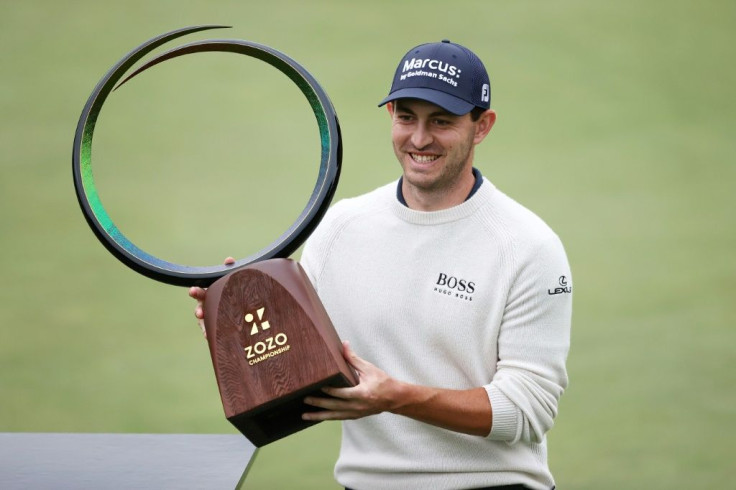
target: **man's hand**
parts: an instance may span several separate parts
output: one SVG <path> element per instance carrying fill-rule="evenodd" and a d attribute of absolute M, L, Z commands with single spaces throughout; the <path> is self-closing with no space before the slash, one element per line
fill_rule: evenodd
<path fill-rule="evenodd" d="M 198 324 L 201 329 L 203 335 L 206 339 L 206 333 L 204 321 L 204 303 L 206 296 L 206 290 L 198 287 L 191 287 L 188 292 L 189 296 L 197 301 L 194 313 Z M 227 257 L 224 261 L 224 265 L 231 265 L 235 263 L 235 259 L 232 257 Z"/>
<path fill-rule="evenodd" d="M 202 288 L 196 287 L 191 287 L 189 290 L 189 296 L 197 301 L 197 304 L 195 308 L 194 314 L 197 319 L 197 323 L 201 329 L 203 335 L 206 339 L 206 332 L 204 322 L 204 309 L 203 307 L 206 296 L 206 290 Z"/>
<path fill-rule="evenodd" d="M 359 375 L 359 384 L 349 388 L 336 388 L 326 387 L 321 390 L 331 397 L 320 397 L 310 396 L 305 398 L 305 404 L 324 409 L 321 411 L 304 413 L 301 418 L 312 421 L 335 420 L 351 420 L 386 412 L 404 416 L 426 423 L 457 432 L 485 437 L 489 434 L 492 424 L 492 408 L 485 388 L 481 387 L 459 390 L 438 388 L 408 383 L 394 379 L 374 365 L 358 356 L 345 341 L 343 345 L 343 356 Z"/>
<path fill-rule="evenodd" d="M 325 387 L 321 390 L 331 397 L 318 397 L 310 396 L 304 399 L 306 404 L 325 409 L 317 412 L 310 412 L 303 414 L 303 419 L 315 421 L 356 419 L 394 409 L 402 383 L 392 378 L 376 366 L 361 358 L 353 351 L 348 342 L 343 342 L 343 356 L 359 375 L 359 384 L 353 387 L 342 388 Z"/>

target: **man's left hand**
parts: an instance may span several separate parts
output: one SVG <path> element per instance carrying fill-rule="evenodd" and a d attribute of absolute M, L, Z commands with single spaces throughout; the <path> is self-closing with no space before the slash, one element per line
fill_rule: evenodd
<path fill-rule="evenodd" d="M 398 397 L 402 384 L 371 363 L 361 358 L 353 351 L 348 342 L 343 342 L 343 356 L 358 374 L 359 382 L 356 386 L 347 388 L 325 387 L 321 390 L 330 397 L 322 397 L 310 396 L 305 398 L 305 404 L 324 409 L 320 411 L 303 413 L 302 418 L 306 420 L 316 421 L 331 420 L 345 420 L 356 419 L 394 409 L 397 403 Z"/>

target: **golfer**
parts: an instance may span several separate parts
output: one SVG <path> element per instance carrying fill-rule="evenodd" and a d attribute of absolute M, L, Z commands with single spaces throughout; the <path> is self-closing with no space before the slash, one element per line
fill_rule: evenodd
<path fill-rule="evenodd" d="M 496 122 L 496 113 L 490 108 L 491 90 L 488 74 L 479 58 L 465 47 L 446 40 L 414 47 L 401 59 L 388 96 L 380 103 L 388 112 L 394 151 L 403 171 L 399 179 L 364 195 L 335 203 L 306 243 L 301 262 L 344 343 L 344 356 L 359 374 L 359 384 L 350 388 L 325 388 L 326 397 L 307 397 L 306 404 L 322 409 L 303 414 L 306 420 L 343 420 L 342 443 L 334 475 L 340 484 L 353 490 L 460 489 L 496 488 L 550 490 L 555 484 L 547 463 L 546 434 L 552 427 L 567 380 L 565 364 L 569 346 L 573 284 L 565 251 L 557 235 L 542 220 L 499 190 L 474 165 L 474 147 L 484 141 Z M 194 287 L 189 294 L 200 301 L 194 314 L 201 319 L 204 291 Z"/>

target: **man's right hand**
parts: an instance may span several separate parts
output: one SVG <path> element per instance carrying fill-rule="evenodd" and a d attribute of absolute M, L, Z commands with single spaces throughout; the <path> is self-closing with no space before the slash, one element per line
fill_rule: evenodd
<path fill-rule="evenodd" d="M 194 313 L 198 324 L 201 329 L 204 336 L 206 339 L 206 332 L 204 322 L 204 303 L 206 295 L 206 290 L 202 288 L 198 287 L 191 287 L 189 290 L 189 296 L 196 300 L 197 302 Z"/>
<path fill-rule="evenodd" d="M 206 290 L 199 287 L 191 287 L 188 292 L 189 296 L 197 301 L 194 313 L 198 324 L 205 338 L 206 338 L 206 331 L 204 321 L 204 303 L 206 296 Z M 235 259 L 231 257 L 227 257 L 224 261 L 224 265 L 231 265 L 235 263 Z"/>

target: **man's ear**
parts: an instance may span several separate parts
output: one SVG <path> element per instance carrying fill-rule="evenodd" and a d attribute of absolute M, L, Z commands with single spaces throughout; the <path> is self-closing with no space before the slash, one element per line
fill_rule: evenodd
<path fill-rule="evenodd" d="M 394 109 L 394 107 L 393 102 L 388 102 L 386 105 L 386 107 L 390 115 L 393 117 Z"/>
<path fill-rule="evenodd" d="M 488 134 L 491 130 L 495 123 L 496 119 L 496 113 L 491 108 L 482 113 L 479 119 L 476 124 L 476 128 L 474 140 L 474 144 L 479 144 Z"/>

